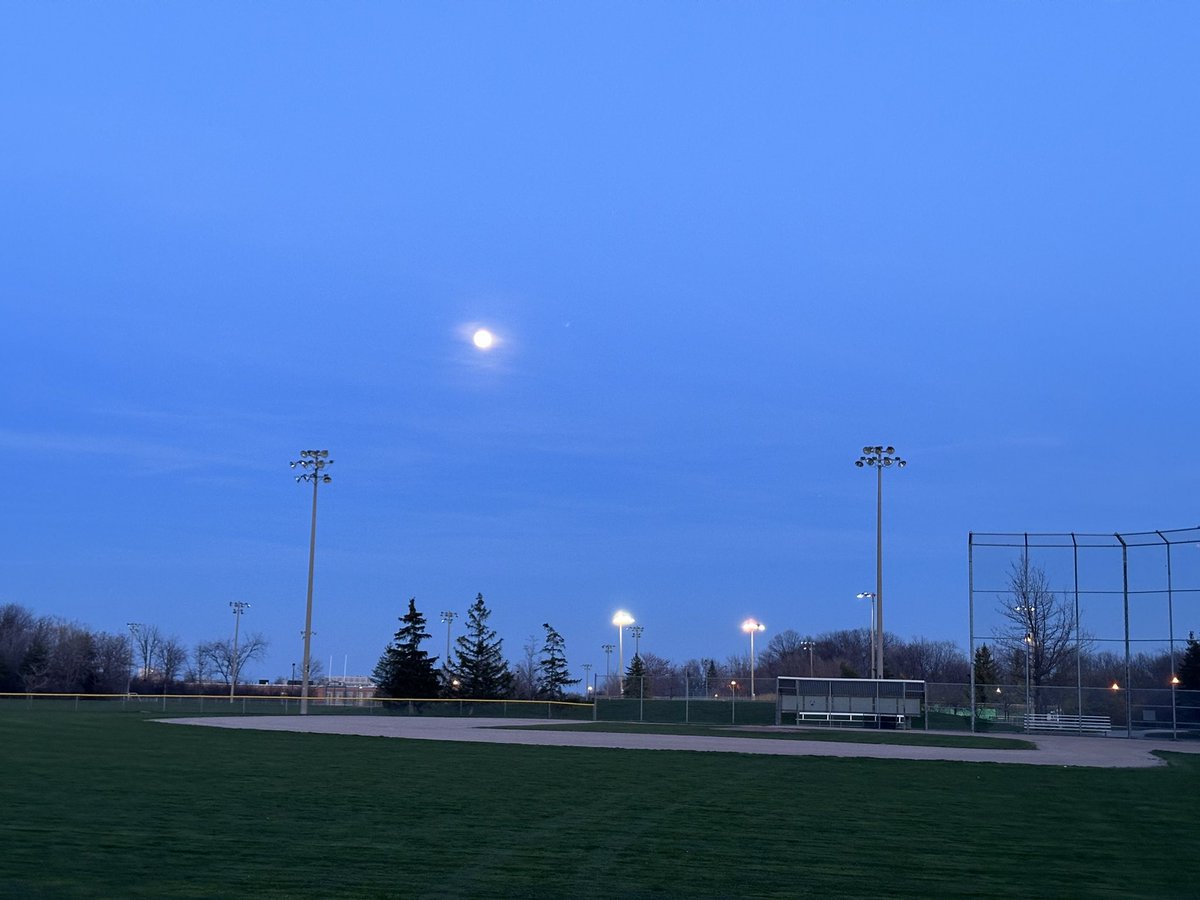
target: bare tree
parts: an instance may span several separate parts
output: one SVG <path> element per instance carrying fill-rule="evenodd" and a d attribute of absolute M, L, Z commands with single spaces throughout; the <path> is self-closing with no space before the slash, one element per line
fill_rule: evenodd
<path fill-rule="evenodd" d="M 533 699 L 537 691 L 538 668 L 538 649 L 535 636 L 530 635 L 522 649 L 522 656 L 514 668 L 514 696 L 519 699 Z"/>
<path fill-rule="evenodd" d="M 164 690 L 179 677 L 188 661 L 188 651 L 185 645 L 175 635 L 162 640 L 158 650 L 158 669 L 163 680 Z"/>
<path fill-rule="evenodd" d="M 194 654 L 203 656 L 207 670 L 214 673 L 227 684 L 230 684 L 235 672 L 241 679 L 245 667 L 249 662 L 261 659 L 265 655 L 268 645 L 266 638 L 260 633 L 255 632 L 240 639 L 238 644 L 236 662 L 234 655 L 233 640 L 229 639 L 209 641 L 197 646 Z"/>
<path fill-rule="evenodd" d="M 138 664 L 138 679 L 149 680 L 152 676 L 158 657 L 162 639 L 159 629 L 155 625 L 136 624 L 131 626 L 131 632 L 135 658 Z"/>
<path fill-rule="evenodd" d="M 1077 651 L 1085 650 L 1091 642 L 1078 634 L 1074 606 L 1066 594 L 1053 591 L 1044 570 L 1030 562 L 1026 553 L 1010 565 L 1008 593 L 998 597 L 998 610 L 1004 623 L 994 633 L 996 643 L 1004 649 L 1015 679 L 1028 678 L 1035 707 L 1039 706 L 1040 688 L 1076 662 Z"/>

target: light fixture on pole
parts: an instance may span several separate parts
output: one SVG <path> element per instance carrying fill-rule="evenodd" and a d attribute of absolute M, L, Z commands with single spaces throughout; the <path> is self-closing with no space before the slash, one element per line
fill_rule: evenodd
<path fill-rule="evenodd" d="M 635 620 L 629 613 L 623 610 L 619 610 L 613 617 L 612 624 L 618 628 L 618 665 L 619 691 L 622 696 L 624 695 L 623 641 L 623 630 L 625 626 L 634 624 Z"/>
<path fill-rule="evenodd" d="M 876 592 L 860 592 L 855 596 L 859 599 L 868 599 L 870 604 L 870 625 L 869 634 L 870 660 L 868 668 L 869 672 L 871 678 L 877 678 L 876 665 L 876 615 L 875 608 Z"/>
<path fill-rule="evenodd" d="M 764 630 L 766 626 L 752 618 L 745 620 L 742 624 L 742 630 L 748 633 L 750 637 L 750 692 L 752 701 L 756 697 L 755 690 L 755 634 Z"/>
<path fill-rule="evenodd" d="M 585 694 L 589 697 L 591 696 L 592 690 L 590 671 L 593 667 L 591 663 L 585 663 L 581 666 L 584 672 Z"/>
<path fill-rule="evenodd" d="M 865 446 L 863 450 L 863 456 L 854 462 L 857 467 L 874 467 L 877 471 L 877 581 L 875 595 L 875 631 L 876 635 L 873 668 L 877 678 L 884 678 L 884 655 L 883 651 L 884 637 L 882 557 L 882 475 L 883 469 L 894 465 L 901 469 L 907 465 L 907 461 L 895 455 L 894 446 Z"/>
<path fill-rule="evenodd" d="M 452 622 L 459 615 L 453 611 L 441 611 L 440 616 L 441 622 L 446 624 L 447 628 L 446 647 L 446 651 L 444 663 L 444 668 L 448 673 L 450 669 L 451 633 Z"/>
<path fill-rule="evenodd" d="M 312 606 L 317 510 L 318 484 L 331 482 L 331 476 L 321 471 L 328 465 L 332 465 L 334 461 L 328 458 L 328 450 L 305 450 L 300 452 L 300 460 L 290 462 L 291 468 L 301 467 L 303 474 L 296 476 L 297 483 L 309 481 L 313 484 L 313 492 L 305 625 L 303 633 L 304 643 L 301 677 L 302 681 L 300 715 L 307 715 L 311 666 Z"/>
<path fill-rule="evenodd" d="M 240 668 L 238 650 L 238 644 L 241 614 L 251 605 L 247 602 L 241 601 L 230 601 L 229 604 L 235 616 L 235 628 L 233 640 L 231 662 L 230 704 L 234 702 L 234 696 Z"/>
<path fill-rule="evenodd" d="M 606 643 L 601 646 L 606 656 L 606 668 L 605 695 L 609 695 L 611 682 L 611 655 L 614 649 L 614 645 Z"/>

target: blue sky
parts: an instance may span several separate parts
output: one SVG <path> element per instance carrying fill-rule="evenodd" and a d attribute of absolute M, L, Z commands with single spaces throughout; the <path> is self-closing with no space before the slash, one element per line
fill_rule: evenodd
<path fill-rule="evenodd" d="M 12 4 L 0 13 L 0 75 L 8 89 L 0 124 L 0 303 L 3 309 L 0 444 L 5 464 L 0 599 L 111 631 L 146 621 L 191 643 L 231 632 L 230 600 L 251 602 L 244 624 L 272 641 L 260 678 L 288 674 L 301 653 L 310 495 L 286 466 L 302 448 L 329 448 L 334 482 L 321 492 L 313 655 L 355 672 L 370 671 L 411 595 L 435 622 L 444 608 L 462 612 L 482 590 L 510 657 L 548 620 L 565 635 L 570 663 L 603 666 L 612 612 L 625 606 L 646 626 L 643 648 L 675 660 L 745 652 L 742 618 L 808 633 L 866 625 L 868 610 L 853 595 L 874 585 L 874 477 L 852 465 L 865 444 L 892 443 L 910 466 L 885 475 L 885 620 L 890 631 L 966 642 L 967 532 L 1144 530 L 1197 525 L 1194 408 L 1200 134 L 1196 6 L 1183 3 Z M 490 326 L 501 341 L 483 355 L 467 339 L 473 324 Z"/>

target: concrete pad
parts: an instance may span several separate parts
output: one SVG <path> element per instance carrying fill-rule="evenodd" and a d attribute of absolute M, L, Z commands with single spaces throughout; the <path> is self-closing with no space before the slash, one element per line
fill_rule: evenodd
<path fill-rule="evenodd" d="M 1041 765 L 1133 768 L 1161 765 L 1162 761 L 1151 754 L 1155 750 L 1195 753 L 1200 749 L 1194 742 L 1151 741 L 1055 735 L 1019 736 L 1036 743 L 1037 750 L 1015 750 L 929 747 L 908 745 L 679 735 L 614 733 L 549 729 L 515 730 L 503 726 L 581 724 L 576 722 L 549 723 L 543 719 L 443 718 L 430 717 L 317 715 L 313 716 L 227 717 L 182 718 L 158 720 L 165 723 L 260 730 L 385 737 L 421 740 L 613 749 L 693 751 L 793 756 L 812 756 L 980 762 Z"/>

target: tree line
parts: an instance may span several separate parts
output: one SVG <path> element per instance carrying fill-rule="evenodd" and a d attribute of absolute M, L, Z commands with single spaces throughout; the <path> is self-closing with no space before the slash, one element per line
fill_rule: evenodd
<path fill-rule="evenodd" d="M 373 674 L 378 696 L 417 699 L 441 697 L 456 697 L 476 699 L 507 699 L 518 695 L 518 681 L 503 654 L 503 641 L 487 623 L 491 614 L 480 592 L 467 612 L 464 633 L 456 639 L 452 656 L 438 668 L 437 660 L 420 647 L 430 637 L 425 616 L 417 609 L 415 597 L 409 600 L 407 613 L 399 618 L 401 625 L 383 652 Z M 544 637 L 537 664 L 533 667 L 528 699 L 562 700 L 567 697 L 566 689 L 580 681 L 570 677 L 563 638 L 550 624 L 544 623 Z"/>
<path fill-rule="evenodd" d="M 200 687 L 213 682 L 231 683 L 235 673 L 241 674 L 247 664 L 264 657 L 269 643 L 260 633 L 241 635 L 235 651 L 232 639 L 205 640 L 189 647 L 175 636 L 164 634 L 155 625 L 131 624 L 127 635 L 94 630 L 53 616 L 39 616 L 19 604 L 0 605 L 0 692 L 111 693 L 165 691 L 187 684 Z"/>

